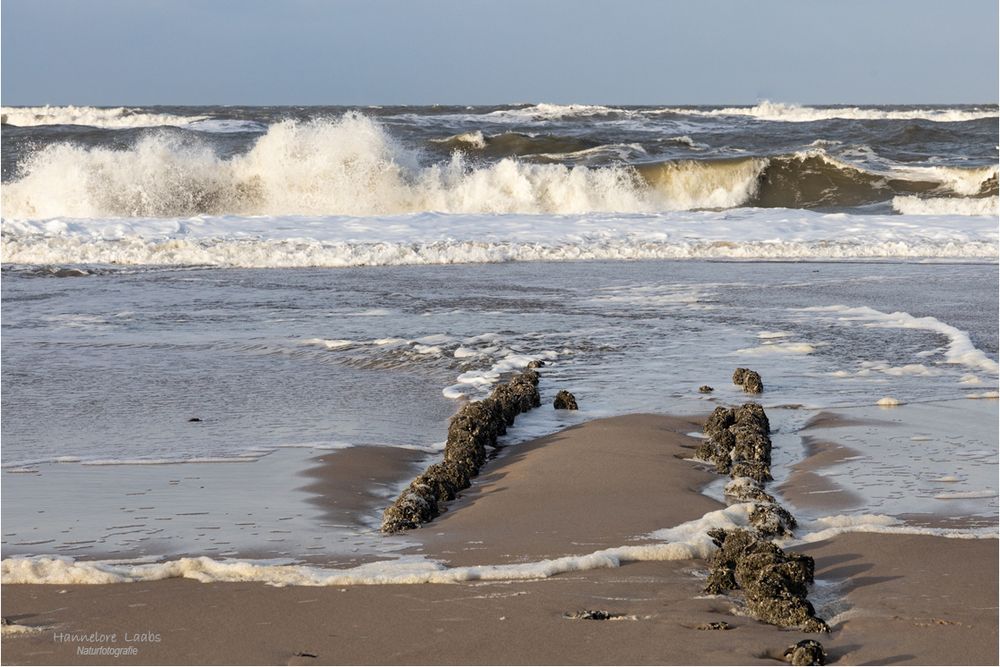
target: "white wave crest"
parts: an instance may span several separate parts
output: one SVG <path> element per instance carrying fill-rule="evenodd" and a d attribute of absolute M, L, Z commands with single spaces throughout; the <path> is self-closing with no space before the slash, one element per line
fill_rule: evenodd
<path fill-rule="evenodd" d="M 893 210 L 906 215 L 952 215 L 975 216 L 997 216 L 1000 212 L 1000 197 L 945 197 L 923 198 L 915 196 L 896 196 L 892 201 Z"/>
<path fill-rule="evenodd" d="M 667 113 L 700 116 L 748 116 L 760 120 L 784 122 L 809 122 L 834 119 L 872 120 L 913 120 L 920 119 L 941 122 L 958 122 L 988 118 L 996 118 L 1000 113 L 997 109 L 963 109 L 935 108 L 888 110 L 854 107 L 813 107 L 768 101 L 764 101 L 756 105 L 748 107 L 731 107 L 707 110 L 679 108 L 666 108 L 658 110 L 659 113 Z"/>
<path fill-rule="evenodd" d="M 795 152 L 794 157 L 801 160 L 816 158 L 837 169 L 846 172 L 860 172 L 867 175 L 885 178 L 935 183 L 939 189 L 949 190 L 956 194 L 970 197 L 981 193 L 991 182 L 996 180 L 1000 169 L 996 166 L 970 167 L 945 167 L 941 166 L 921 167 L 904 167 L 897 164 L 882 164 L 877 166 L 872 164 L 858 165 L 830 155 L 823 147 Z M 958 215 L 977 215 L 978 204 L 964 204 L 957 203 L 954 213 Z M 917 197 L 899 196 L 895 200 L 916 200 L 921 201 Z M 940 214 L 949 214 L 953 211 L 944 210 Z M 993 215 L 991 211 L 984 215 Z M 961 201 L 956 198 L 950 201 Z"/>
<path fill-rule="evenodd" d="M 680 209 L 713 208 L 722 209 L 739 207 L 757 194 L 760 176 L 768 164 L 768 160 L 751 158 L 740 160 L 694 161 L 687 160 L 663 163 L 653 170 L 644 170 L 643 175 L 659 195 L 672 204 L 671 208 Z"/>
<path fill-rule="evenodd" d="M 168 126 L 185 126 L 193 122 L 205 120 L 205 116 L 182 116 L 152 113 L 124 107 L 104 108 L 81 106 L 43 106 L 41 107 L 2 107 L 0 111 L 3 123 L 23 127 L 47 125 L 78 125 L 117 129 L 143 127 Z"/>
<path fill-rule="evenodd" d="M 160 133 L 144 137 L 131 149 L 86 148 L 68 144 L 51 145 L 31 156 L 22 167 L 20 178 L 3 187 L 4 218 L 41 219 L 61 216 L 79 218 L 145 216 L 168 217 L 203 214 L 284 215 L 380 215 L 427 211 L 462 213 L 584 213 L 606 211 L 639 212 L 739 205 L 752 189 L 757 167 L 748 161 L 743 168 L 711 169 L 688 162 L 672 167 L 663 187 L 652 188 L 629 166 L 590 168 L 550 164 L 526 164 L 509 158 L 484 167 L 469 166 L 457 152 L 448 163 L 420 167 L 417 153 L 400 146 L 379 124 L 355 112 L 336 120 L 286 121 L 272 125 L 247 154 L 220 159 L 208 145 L 193 138 Z"/>
<path fill-rule="evenodd" d="M 453 143 L 463 144 L 476 149 L 482 149 L 486 147 L 487 141 L 485 136 L 482 131 L 478 131 L 467 132 L 439 139 L 430 140 L 435 143 Z"/>
<path fill-rule="evenodd" d="M 891 173 L 895 176 L 915 180 L 923 180 L 937 182 L 959 195 L 972 196 L 981 193 L 984 187 L 989 181 L 997 179 L 1000 167 L 992 165 L 981 167 L 970 168 L 937 166 L 925 167 L 894 167 Z"/>
<path fill-rule="evenodd" d="M 510 109 L 493 111 L 485 115 L 495 120 L 557 120 L 567 118 L 612 114 L 627 114 L 627 110 L 599 105 L 593 105 L 573 104 L 565 105 L 546 103 L 541 103 L 517 109 Z"/>

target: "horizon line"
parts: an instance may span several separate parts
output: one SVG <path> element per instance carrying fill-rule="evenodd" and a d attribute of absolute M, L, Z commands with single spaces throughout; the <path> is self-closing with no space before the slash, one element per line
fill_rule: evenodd
<path fill-rule="evenodd" d="M 493 102 L 445 102 L 423 103 L 393 102 L 319 102 L 305 103 L 283 102 L 278 103 L 212 102 L 185 103 L 152 102 L 77 103 L 71 102 L 5 103 L 0 97 L 0 105 L 7 107 L 88 107 L 99 108 L 168 106 L 173 107 L 382 107 L 454 107 L 535 106 L 545 104 L 560 106 L 645 107 L 752 107 L 767 103 L 801 107 L 874 106 L 941 106 L 950 105 L 973 106 L 1000 106 L 1000 101 L 897 102 L 796 102 L 762 99 L 751 102 L 659 102 L 637 103 L 599 102 L 561 102 L 539 101 Z"/>

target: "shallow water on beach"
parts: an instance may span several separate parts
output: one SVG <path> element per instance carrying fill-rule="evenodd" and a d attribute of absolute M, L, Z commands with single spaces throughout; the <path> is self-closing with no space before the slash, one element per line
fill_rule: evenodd
<path fill-rule="evenodd" d="M 377 553 L 386 544 L 364 537 L 381 508 L 371 508 L 367 528 L 323 525 L 296 475 L 316 453 L 364 444 L 406 446 L 433 456 L 443 444 L 448 417 L 464 398 L 481 398 L 502 375 L 534 358 L 547 360 L 540 389 L 548 402 L 560 387 L 573 390 L 582 407 L 578 413 L 555 412 L 547 405 L 520 418 L 506 441 L 516 442 L 592 418 L 636 412 L 699 414 L 748 398 L 728 380 L 736 365 L 759 369 L 767 388 L 760 400 L 770 409 L 783 469 L 802 455 L 800 430 L 820 411 L 858 411 L 898 425 L 828 433 L 865 456 L 832 472 L 866 500 L 845 512 L 993 517 L 997 516 L 996 400 L 968 400 L 997 390 L 997 266 L 978 264 L 664 262 L 650 261 L 281 270 L 211 269 L 106 271 L 79 278 L 52 278 L 31 269 L 5 269 L 3 283 L 3 554 L 235 555 L 282 558 L 319 554 Z M 894 410 L 874 407 L 885 396 L 905 404 Z M 253 516 L 253 528 L 233 520 L 240 509 Z M 696 392 L 703 383 L 716 387 L 710 396 Z"/>

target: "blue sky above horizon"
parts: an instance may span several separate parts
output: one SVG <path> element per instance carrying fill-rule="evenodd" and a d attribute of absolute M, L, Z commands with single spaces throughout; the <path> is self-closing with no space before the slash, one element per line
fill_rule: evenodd
<path fill-rule="evenodd" d="M 0 6 L 0 96 L 4 105 L 76 104 L 81 105 L 226 104 L 230 105 L 587 103 L 640 104 L 745 104 L 767 99 L 783 102 L 869 104 L 997 103 L 998 99 L 998 3 L 994 0 L 841 0 L 825 2 L 806 0 L 677 0 L 672 2 L 648 0 L 284 0 L 4 0 Z"/>

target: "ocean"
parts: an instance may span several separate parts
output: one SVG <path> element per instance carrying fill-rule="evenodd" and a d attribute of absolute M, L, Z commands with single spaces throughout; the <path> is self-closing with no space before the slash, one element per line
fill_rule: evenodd
<path fill-rule="evenodd" d="M 30 582 L 159 577 L 181 557 L 208 557 L 191 566 L 206 580 L 234 576 L 280 582 L 286 564 L 308 562 L 322 572 L 379 557 L 402 579 L 431 566 L 409 552 L 410 538 L 378 535 L 380 513 L 410 478 L 371 483 L 374 500 L 345 521 L 325 517 L 303 476 L 318 457 L 365 446 L 404 448 L 426 463 L 440 458 L 450 415 L 529 362 L 541 359 L 543 401 L 565 387 L 577 395 L 579 412 L 554 411 L 548 404 L 519 418 L 503 442 L 509 446 L 596 418 L 644 412 L 697 416 L 748 399 L 729 379 L 738 365 L 760 371 L 775 438 L 775 470 L 791 470 L 809 451 L 806 424 L 832 411 L 849 422 L 827 434 L 859 452 L 823 472 L 852 501 L 838 506 L 787 503 L 804 524 L 972 536 L 995 533 L 997 522 L 998 106 L 863 107 L 762 104 L 738 107 L 618 107 L 538 104 L 483 107 L 4 107 L 2 111 L 2 472 L 4 569 Z"/>

